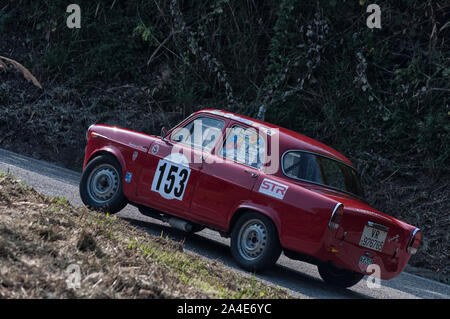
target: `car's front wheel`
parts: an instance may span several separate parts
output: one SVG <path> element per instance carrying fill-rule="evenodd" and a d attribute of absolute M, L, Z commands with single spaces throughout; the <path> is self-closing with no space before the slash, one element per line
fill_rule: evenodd
<path fill-rule="evenodd" d="M 322 263 L 318 265 L 318 270 L 320 275 L 324 281 L 332 285 L 340 287 L 347 288 L 352 286 L 358 283 L 364 276 L 363 274 L 349 270 L 336 267 L 336 266 L 330 263 Z"/>
<path fill-rule="evenodd" d="M 281 253 L 281 247 L 275 225 L 268 217 L 254 212 L 248 212 L 241 216 L 234 225 L 231 238 L 231 251 L 234 258 L 241 267 L 250 271 L 262 271 L 269 268 L 275 264 Z"/>
<path fill-rule="evenodd" d="M 80 196 L 84 204 L 90 208 L 95 210 L 99 210 L 113 214 L 126 207 L 127 201 L 122 191 L 122 172 L 121 167 L 117 160 L 112 156 L 108 155 L 102 155 L 93 159 L 86 167 L 82 174 L 79 188 L 80 192 Z"/>

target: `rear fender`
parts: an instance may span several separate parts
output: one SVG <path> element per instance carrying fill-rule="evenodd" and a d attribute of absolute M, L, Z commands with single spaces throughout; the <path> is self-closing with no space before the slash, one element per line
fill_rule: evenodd
<path fill-rule="evenodd" d="M 265 206 L 249 202 L 238 203 L 232 210 L 232 213 L 229 215 L 227 223 L 228 227 L 227 232 L 231 232 L 233 226 L 236 221 L 244 211 L 252 211 L 257 212 L 270 218 L 276 227 L 279 236 L 280 238 L 281 226 L 281 222 L 278 213 L 270 207 Z"/>

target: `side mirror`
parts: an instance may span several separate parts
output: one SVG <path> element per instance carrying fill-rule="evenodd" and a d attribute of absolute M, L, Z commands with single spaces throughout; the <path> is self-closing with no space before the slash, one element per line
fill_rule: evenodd
<path fill-rule="evenodd" d="M 166 144 L 171 145 L 173 144 L 166 138 L 168 134 L 167 128 L 163 127 L 161 129 L 161 136 L 162 142 L 163 140 Z"/>
<path fill-rule="evenodd" d="M 166 128 L 164 127 L 162 127 L 161 130 L 161 136 L 164 140 L 166 136 L 167 136 L 168 132 Z"/>

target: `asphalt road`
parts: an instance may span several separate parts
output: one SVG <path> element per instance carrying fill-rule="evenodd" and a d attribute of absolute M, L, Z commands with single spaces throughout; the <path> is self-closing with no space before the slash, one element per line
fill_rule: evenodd
<path fill-rule="evenodd" d="M 430 299 L 441 298 L 450 299 L 450 286 L 405 272 L 394 279 L 389 281 L 381 280 L 381 288 L 369 288 L 366 278 L 349 289 L 340 289 L 325 284 L 320 278 L 315 266 L 305 263 L 291 260 L 282 255 L 275 267 L 261 275 L 255 275 L 258 279 L 266 283 L 286 289 L 293 295 L 302 298 L 365 298 L 402 299 L 425 298 Z M 63 168 L 41 161 L 0 149 L 0 171 L 9 172 L 17 178 L 41 192 L 48 195 L 64 197 L 77 207 L 83 205 L 79 196 L 78 187 L 80 173 Z M 228 266 L 250 277 L 250 274 L 241 270 L 232 259 L 229 247 L 229 239 L 224 239 L 216 232 L 209 230 L 204 230 L 198 234 L 186 236 L 183 232 L 177 230 L 157 220 L 141 215 L 136 208 L 129 205 L 117 215 L 152 234 L 158 235 L 162 232 L 174 240 L 180 241 L 184 240 L 184 248 L 207 258 L 220 260 Z"/>

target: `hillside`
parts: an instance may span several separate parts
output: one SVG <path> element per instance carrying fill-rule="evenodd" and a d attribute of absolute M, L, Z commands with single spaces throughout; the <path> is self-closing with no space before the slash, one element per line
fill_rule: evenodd
<path fill-rule="evenodd" d="M 69 29 L 66 25 L 68 1 L 0 0 L 0 55 L 14 59 L 29 69 L 42 85 L 43 90 L 26 81 L 20 72 L 0 69 L 0 147 L 61 164 L 72 169 L 81 170 L 86 130 L 91 123 L 111 124 L 147 133 L 158 133 L 162 125 L 170 127 L 202 105 L 262 117 L 267 121 L 289 128 L 326 143 L 348 156 L 359 167 L 369 202 L 378 209 L 422 228 L 424 232 L 423 247 L 411 260 L 412 265 L 427 269 L 431 277 L 449 283 L 450 159 L 450 6 L 447 1 L 400 0 L 375 2 L 381 7 L 381 29 L 369 29 L 366 24 L 368 0 L 324 1 L 265 0 L 261 1 L 216 0 L 212 1 L 148 1 L 140 0 L 118 1 L 77 1 L 82 9 L 81 29 Z"/>
<path fill-rule="evenodd" d="M 267 286 L 253 278 L 244 276 L 218 262 L 208 260 L 197 255 L 183 250 L 183 245 L 166 238 L 153 236 L 121 219 L 84 209 L 76 209 L 63 199 L 46 197 L 27 186 L 0 172 L 0 298 L 290 298 L 289 294 L 283 290 Z"/>

